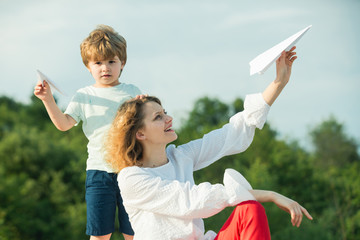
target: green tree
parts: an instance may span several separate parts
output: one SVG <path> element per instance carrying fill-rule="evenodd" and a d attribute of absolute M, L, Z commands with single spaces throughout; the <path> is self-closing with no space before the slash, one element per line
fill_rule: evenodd
<path fill-rule="evenodd" d="M 310 133 L 314 147 L 314 163 L 317 167 L 317 178 L 325 184 L 322 191 L 323 199 L 326 199 L 327 207 L 323 212 L 324 220 L 324 225 L 330 226 L 330 232 L 338 239 L 357 239 L 360 235 L 360 192 L 359 188 L 360 182 L 360 178 L 359 174 L 360 170 L 360 157 L 357 151 L 358 146 L 355 140 L 345 134 L 344 130 L 344 126 L 332 116 L 329 119 L 324 121 L 315 127 Z"/>
<path fill-rule="evenodd" d="M 53 127 L 46 113 L 38 105 L 36 99 L 28 105 L 23 105 L 5 97 L 0 99 L 0 109 L 1 113 L 0 124 L 0 160 L 0 215 L 0 239 L 88 239 L 84 233 L 86 217 L 84 199 L 84 174 L 86 150 L 86 142 L 80 129 L 67 133 L 60 132 Z M 85 155 L 80 152 L 84 151 Z"/>
<path fill-rule="evenodd" d="M 356 141 L 350 137 L 348 137 L 344 131 L 344 126 L 340 123 L 333 116 L 324 121 L 313 129 L 310 133 L 315 150 L 316 164 L 323 169 L 326 169 L 334 167 L 342 167 L 350 163 L 358 162 L 360 158 L 357 151 L 358 147 Z"/>

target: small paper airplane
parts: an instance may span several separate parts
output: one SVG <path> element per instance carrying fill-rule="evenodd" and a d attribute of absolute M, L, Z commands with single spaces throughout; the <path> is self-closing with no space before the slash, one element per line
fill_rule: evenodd
<path fill-rule="evenodd" d="M 65 96 L 67 95 L 62 91 L 46 76 L 41 72 L 38 70 L 37 69 L 38 79 L 40 82 L 41 80 L 43 87 L 44 85 L 44 80 L 48 82 L 51 86 L 52 87 L 60 93 Z"/>
<path fill-rule="evenodd" d="M 284 50 L 289 51 L 300 39 L 312 26 L 312 24 L 304 29 L 295 34 L 283 41 L 268 50 L 263 53 L 259 55 L 251 61 L 249 62 L 250 66 L 250 75 L 252 75 L 256 73 L 262 74 L 274 63 Z"/>

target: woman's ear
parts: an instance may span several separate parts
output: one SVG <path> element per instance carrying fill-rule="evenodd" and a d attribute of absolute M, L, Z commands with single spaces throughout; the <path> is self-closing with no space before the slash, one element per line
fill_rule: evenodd
<path fill-rule="evenodd" d="M 140 141 L 145 140 L 145 136 L 141 130 L 137 131 L 136 135 L 136 139 Z"/>

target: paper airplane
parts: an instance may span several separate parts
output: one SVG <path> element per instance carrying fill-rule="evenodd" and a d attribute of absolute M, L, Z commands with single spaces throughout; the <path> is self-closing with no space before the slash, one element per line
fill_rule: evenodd
<path fill-rule="evenodd" d="M 274 63 L 284 50 L 289 51 L 300 39 L 312 26 L 312 24 L 304 29 L 295 34 L 283 41 L 268 50 L 263 53 L 259 55 L 251 61 L 249 62 L 250 66 L 250 75 L 252 75 L 256 73 L 262 74 Z"/>
<path fill-rule="evenodd" d="M 46 76 L 41 72 L 38 70 L 37 69 L 38 79 L 40 82 L 41 80 L 43 87 L 44 85 L 44 80 L 48 82 L 51 86 L 52 87 L 60 93 L 61 93 L 61 94 L 66 96 L 66 94 L 62 91 Z"/>

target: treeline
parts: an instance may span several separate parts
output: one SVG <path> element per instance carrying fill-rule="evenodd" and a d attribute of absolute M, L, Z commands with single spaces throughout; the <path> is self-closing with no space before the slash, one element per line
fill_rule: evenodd
<path fill-rule="evenodd" d="M 314 127 L 309 133 L 312 140 L 313 151 L 302 148 L 296 141 L 290 142 L 280 139 L 268 123 L 262 130 L 257 130 L 253 143 L 247 151 L 237 155 L 225 157 L 209 167 L 195 173 L 196 182 L 208 181 L 214 183 L 221 183 L 225 168 L 235 168 L 247 178 L 254 188 L 274 190 L 296 200 L 309 210 L 313 217 L 313 221 L 304 218 L 300 228 L 292 227 L 290 220 L 290 216 L 273 204 L 264 203 L 267 214 L 273 239 L 314 239 L 319 240 L 342 239 L 354 240 L 360 237 L 360 157 L 358 153 L 358 143 L 344 132 L 344 126 L 332 117 Z M 64 239 L 89 239 L 85 234 L 86 218 L 86 208 L 84 196 L 86 148 L 87 142 L 79 126 L 67 132 L 59 132 L 52 124 L 42 104 L 37 98 L 33 97 L 31 103 L 23 104 L 4 96 L 0 100 L 0 240 L 35 239 L 57 240 Z M 229 105 L 217 100 L 205 97 L 198 100 L 178 131 L 179 137 L 175 144 L 181 144 L 200 137 L 205 133 L 222 126 L 234 112 L 242 111 L 243 101 L 239 98 Z M 206 228 L 218 231 L 232 210 L 228 208 L 222 212 L 205 220 Z M 115 233 L 111 239 L 122 239 L 119 233 Z"/>

